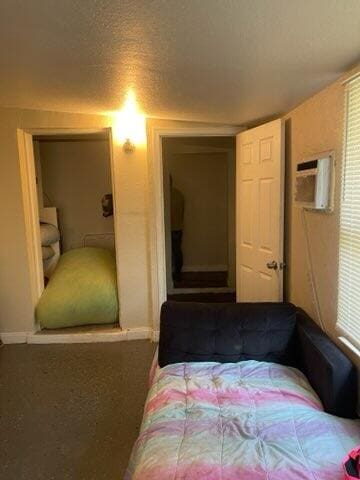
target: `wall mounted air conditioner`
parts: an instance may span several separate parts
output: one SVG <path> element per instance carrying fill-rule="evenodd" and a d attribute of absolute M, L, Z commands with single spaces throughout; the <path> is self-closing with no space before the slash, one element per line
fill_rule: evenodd
<path fill-rule="evenodd" d="M 295 201 L 297 205 L 306 208 L 321 211 L 332 211 L 332 203 L 334 179 L 334 156 L 333 151 L 325 154 L 321 154 L 307 159 L 297 164 L 296 170 L 295 197 Z"/>

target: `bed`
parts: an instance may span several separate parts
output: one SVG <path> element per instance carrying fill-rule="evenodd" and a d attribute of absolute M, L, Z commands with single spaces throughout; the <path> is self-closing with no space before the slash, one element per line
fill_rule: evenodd
<path fill-rule="evenodd" d="M 351 363 L 331 341 L 305 314 L 289 304 L 250 304 L 224 305 L 178 304 L 167 302 L 162 308 L 159 353 L 159 364 L 153 374 L 140 433 L 133 450 L 125 480 L 343 480 L 341 461 L 350 450 L 360 443 L 360 423 L 356 418 L 356 371 Z"/>
<path fill-rule="evenodd" d="M 68 251 L 62 255 L 36 307 L 36 319 L 42 328 L 52 329 L 97 324 L 110 324 L 118 321 L 118 301 L 116 277 L 116 268 L 115 253 L 105 248 L 85 247 Z"/>

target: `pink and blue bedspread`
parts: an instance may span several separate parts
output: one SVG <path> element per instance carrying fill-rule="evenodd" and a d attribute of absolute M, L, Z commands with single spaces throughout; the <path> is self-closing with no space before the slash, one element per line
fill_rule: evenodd
<path fill-rule="evenodd" d="M 234 364 L 205 363 L 181 363 L 167 366 L 156 371 L 147 400 L 140 434 L 134 448 L 125 480 L 343 480 L 341 462 L 346 453 L 360 442 L 360 421 L 343 419 L 325 413 L 317 396 L 302 373 L 295 369 L 276 364 L 252 361 L 247 361 Z"/>

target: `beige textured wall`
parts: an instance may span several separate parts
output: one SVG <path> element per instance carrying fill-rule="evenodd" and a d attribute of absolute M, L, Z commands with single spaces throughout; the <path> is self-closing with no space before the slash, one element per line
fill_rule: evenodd
<path fill-rule="evenodd" d="M 86 115 L 0 108 L 0 223 L 1 227 L 0 270 L 0 332 L 16 332 L 33 331 L 34 325 L 33 308 L 31 298 L 24 218 L 17 140 L 17 128 L 99 128 L 111 126 L 112 120 L 107 116 Z M 116 229 L 118 236 L 118 250 L 117 255 L 120 297 L 120 318 L 123 328 L 130 328 L 148 326 L 150 309 L 147 216 L 148 195 L 147 160 L 145 147 L 140 147 L 130 156 L 123 153 L 120 146 L 114 145 L 113 154 L 116 183 L 116 203 L 118 215 Z"/>
<path fill-rule="evenodd" d="M 107 140 L 87 140 L 85 141 L 40 141 L 40 153 L 43 191 L 44 191 L 44 206 L 56 206 L 58 210 L 59 225 L 61 229 L 62 252 L 74 248 L 84 247 L 85 234 L 114 233 L 114 216 L 103 218 L 101 200 L 104 195 L 112 192 L 109 144 Z"/>
<path fill-rule="evenodd" d="M 313 318 L 317 320 L 317 312 L 311 286 L 308 264 L 306 256 L 306 244 L 305 227 L 307 231 L 313 272 L 314 284 L 316 289 L 320 314 L 326 330 L 331 336 L 336 336 L 335 327 L 337 312 L 338 237 L 339 233 L 339 203 L 340 197 L 343 136 L 344 90 L 343 80 L 355 72 L 353 70 L 330 86 L 308 100 L 285 116 L 287 143 L 286 147 L 287 169 L 286 218 L 286 245 L 287 269 L 285 291 L 288 299 L 306 310 Z M 303 159 L 319 152 L 334 150 L 336 159 L 335 178 L 334 212 L 330 214 L 305 212 L 305 226 L 302 218 L 301 209 L 293 202 L 294 181 L 296 164 Z"/>
<path fill-rule="evenodd" d="M 185 212 L 184 217 L 183 240 L 184 267 L 203 266 L 223 266 L 227 269 L 228 258 L 228 153 L 190 153 L 188 154 L 174 154 L 164 155 L 163 161 L 167 163 L 167 170 L 172 177 L 174 186 L 183 193 L 185 201 Z"/>
<path fill-rule="evenodd" d="M 286 245 L 288 269 L 286 279 L 287 297 L 308 311 L 312 316 L 316 314 L 309 284 L 304 245 L 305 241 L 300 212 L 292 201 L 292 186 L 296 162 L 305 157 L 324 150 L 335 149 L 336 164 L 335 212 L 330 215 L 308 213 L 306 217 L 312 254 L 314 278 L 317 288 L 321 314 L 329 333 L 333 334 L 336 318 L 338 234 L 340 173 L 341 166 L 344 90 L 340 80 L 301 105 L 286 116 L 288 140 L 287 151 L 287 178 Z M 69 114 L 0 108 L 0 219 L 1 231 L 0 266 L 0 332 L 29 331 L 33 330 L 33 312 L 31 301 L 18 152 L 16 128 L 77 128 L 106 127 L 111 125 L 111 119 L 104 116 Z M 148 210 L 148 169 L 146 149 L 140 147 L 130 156 L 123 153 L 120 146 L 115 146 L 113 151 L 116 183 L 116 201 L 118 216 L 116 231 L 119 232 L 117 257 L 120 280 L 121 322 L 124 328 L 147 326 L 150 318 L 151 298 L 150 279 L 154 272 L 149 272 L 149 242 L 148 219 L 151 214 Z M 180 122 L 149 120 L 150 125 L 167 128 L 185 124 Z"/>

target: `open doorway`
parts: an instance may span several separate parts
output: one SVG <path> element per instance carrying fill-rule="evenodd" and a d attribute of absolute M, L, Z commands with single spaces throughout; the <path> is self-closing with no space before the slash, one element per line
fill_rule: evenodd
<path fill-rule="evenodd" d="M 284 131 L 282 119 L 278 119 L 248 130 L 240 129 L 236 127 L 172 124 L 168 126 L 149 125 L 149 138 L 150 205 L 152 214 L 150 218 L 150 256 L 152 279 L 152 313 L 153 323 L 157 326 L 162 303 L 173 294 L 173 284 L 171 278 L 171 248 L 169 226 L 169 213 L 164 210 L 169 208 L 169 201 L 164 198 L 170 194 L 169 175 L 164 167 L 164 144 L 167 138 L 202 137 L 229 137 L 236 138 L 236 164 L 233 180 L 236 185 L 236 296 L 237 302 L 283 301 L 283 270 L 285 265 L 283 256 L 284 208 Z M 202 296 L 196 292 L 195 301 L 209 301 L 204 292 Z M 186 294 L 186 300 L 192 300 L 190 294 Z M 244 251 L 248 254 L 245 262 Z M 252 258 L 248 257 L 253 252 Z"/>
<path fill-rule="evenodd" d="M 234 136 L 162 137 L 162 155 L 164 190 L 164 218 L 165 226 L 167 299 L 179 301 L 199 301 L 236 302 L 235 217 L 235 175 L 236 153 Z"/>
<path fill-rule="evenodd" d="M 36 307 L 36 320 L 39 328 L 46 331 L 73 328 L 119 327 L 119 314 L 115 246 L 113 194 L 109 137 L 107 130 L 95 133 L 79 134 L 33 135 L 33 154 L 36 183 L 37 211 L 34 221 L 38 223 L 39 233 L 38 239 L 44 288 Z"/>

